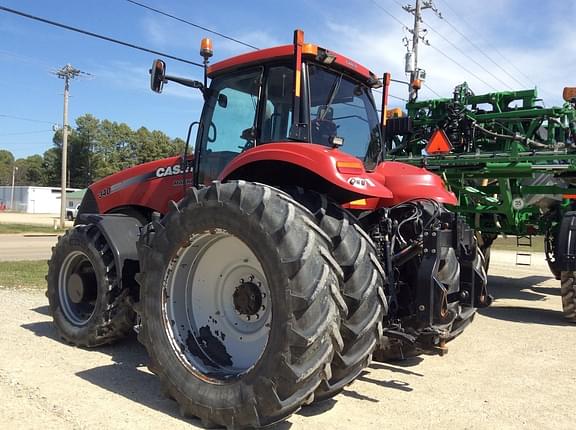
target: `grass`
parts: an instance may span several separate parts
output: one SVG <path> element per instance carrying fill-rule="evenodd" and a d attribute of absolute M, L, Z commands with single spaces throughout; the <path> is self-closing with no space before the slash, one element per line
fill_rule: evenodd
<path fill-rule="evenodd" d="M 49 226 L 35 225 L 22 224 L 10 223 L 0 223 L 0 234 L 6 234 L 29 233 L 41 233 L 45 234 L 50 233 L 61 233 L 64 231 L 60 229 L 55 229 Z"/>
<path fill-rule="evenodd" d="M 0 262 L 0 286 L 12 288 L 19 287 L 25 287 L 43 289 L 47 288 L 45 279 L 48 269 L 46 260 L 33 260 L 31 261 L 10 261 Z"/>

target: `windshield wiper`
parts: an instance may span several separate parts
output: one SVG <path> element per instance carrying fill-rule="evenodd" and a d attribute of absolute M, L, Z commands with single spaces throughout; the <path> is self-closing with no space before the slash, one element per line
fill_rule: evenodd
<path fill-rule="evenodd" d="M 330 107 L 332 104 L 338 92 L 342 79 L 343 74 L 340 74 L 334 83 L 329 94 L 329 96 L 326 105 L 325 103 L 325 107 L 326 108 L 321 111 L 318 120 L 323 121 L 328 112 Z"/>

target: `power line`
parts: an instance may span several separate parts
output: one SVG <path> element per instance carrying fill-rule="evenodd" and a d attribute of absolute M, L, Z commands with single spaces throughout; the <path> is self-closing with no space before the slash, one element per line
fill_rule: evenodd
<path fill-rule="evenodd" d="M 523 87 L 525 84 L 518 80 L 515 76 L 511 74 L 499 64 L 494 60 L 479 46 L 475 42 L 469 38 L 463 33 L 454 25 L 443 16 L 443 20 L 455 31 L 461 36 L 471 45 L 476 49 L 493 64 L 505 73 L 509 77 L 514 81 Z"/>
<path fill-rule="evenodd" d="M 375 0 L 371 0 L 372 3 L 390 17 L 403 27 L 404 29 L 408 29 L 408 27 L 398 18 L 391 13 Z"/>
<path fill-rule="evenodd" d="M 487 86 L 495 90 L 495 88 L 493 87 L 488 83 L 480 77 L 455 60 L 446 54 L 441 50 L 433 45 L 429 45 L 430 47 L 455 64 L 463 70 Z"/>
<path fill-rule="evenodd" d="M 408 100 L 404 98 L 397 96 L 389 94 L 388 97 L 399 100 L 404 102 L 408 102 Z M 382 90 L 376 89 L 372 89 L 372 91 L 377 93 L 382 94 L 383 92 Z"/>
<path fill-rule="evenodd" d="M 0 118 L 6 118 L 19 120 L 31 122 L 40 123 L 52 124 L 53 125 L 57 122 L 53 121 L 47 121 L 29 118 L 16 116 L 8 115 L 4 114 L 0 114 Z"/>
<path fill-rule="evenodd" d="M 125 0 L 128 2 L 145 9 L 152 11 L 156 13 L 170 18 L 194 27 L 216 35 L 228 40 L 232 41 L 255 50 L 259 50 L 260 48 L 247 43 L 240 40 L 226 35 L 198 24 L 193 23 L 189 21 L 168 13 L 163 11 L 141 3 L 133 0 Z"/>
<path fill-rule="evenodd" d="M 515 64 L 511 62 L 509 58 L 503 55 L 495 46 L 490 43 L 487 39 L 483 38 L 483 39 L 491 49 L 499 55 L 503 59 L 522 76 L 529 82 L 534 83 L 534 80 L 529 77 L 525 74 L 519 68 L 515 66 Z M 453 9 L 447 1 L 442 1 L 448 8 L 462 23 L 469 28 L 478 30 L 477 28 L 469 23 L 463 16 Z M 509 75 L 511 75 L 499 65 L 495 63 L 496 64 Z M 519 83 L 523 86 L 525 84 Z M 514 79 L 519 82 L 515 77 Z"/>
<path fill-rule="evenodd" d="M 259 50 L 262 48 L 255 46 L 236 38 L 231 37 L 219 32 L 189 21 L 179 17 L 160 10 L 139 2 L 134 0 L 124 0 L 132 4 L 154 12 L 161 15 L 165 16 L 180 22 L 184 23 L 193 27 L 198 28 L 226 39 L 247 47 L 251 48 L 255 50 Z M 381 9 L 385 12 L 399 23 L 403 25 L 401 21 L 397 18 L 388 12 L 384 9 Z M 397 99 L 403 101 L 407 101 L 407 100 L 397 96 L 389 95 L 389 97 Z M 374 4 L 378 5 L 374 0 Z"/>
<path fill-rule="evenodd" d="M 25 63 L 31 64 L 35 64 L 44 68 L 49 68 L 53 66 L 45 61 L 35 58 L 34 58 L 12 52 L 6 50 L 0 49 L 0 57 L 10 57 Z"/>
<path fill-rule="evenodd" d="M 4 137 L 5 136 L 12 136 L 21 135 L 36 134 L 49 132 L 53 132 L 53 130 L 51 129 L 49 130 L 41 130 L 24 132 L 4 133 L 0 134 L 0 136 Z"/>
<path fill-rule="evenodd" d="M 106 36 L 95 33 L 65 24 L 54 21 L 2 6 L 0 6 L 0 10 L 44 23 L 99 39 L 131 48 L 158 55 L 175 60 L 200 67 L 204 67 L 202 64 L 183 59 L 175 56 L 158 51 L 146 48 Z M 149 9 L 155 12 L 204 30 L 253 49 L 259 50 L 260 48 L 241 41 L 241 40 L 230 37 L 223 34 L 198 25 L 132 0 L 125 0 L 131 3 L 144 8 Z M 401 21 L 388 12 L 374 1 L 373 1 L 376 6 L 396 20 L 400 25 L 405 26 Z M 36 122 L 47 122 L 30 119 L 5 115 L 0 115 L 2 117 L 31 121 Z M 390 97 L 405 101 L 405 99 L 396 96 L 390 95 Z"/>
<path fill-rule="evenodd" d="M 430 30 L 437 34 L 461 54 L 467 58 L 495 79 L 507 87 L 509 87 L 509 85 L 494 74 L 462 50 L 451 41 L 436 30 L 429 24 L 420 19 L 421 22 L 427 25 Z M 437 47 L 433 47 L 435 50 L 458 66 L 489 87 L 496 91 L 496 88 L 465 67 L 457 61 L 441 50 Z M 409 12 L 413 12 L 408 7 L 404 6 L 397 0 L 392 0 L 398 5 Z M 445 19 L 438 11 L 434 9 L 440 19 Z M 426 87 L 434 93 L 438 95 L 438 93 L 434 91 L 430 87 Z M 431 46 L 429 42 L 427 46 Z"/>
<path fill-rule="evenodd" d="M 380 3 L 375 0 L 370 0 L 375 6 L 387 15 L 396 21 L 401 26 L 403 30 L 411 31 L 402 21 L 390 12 L 380 4 Z M 396 0 L 394 0 L 394 1 L 403 8 L 405 7 Z M 433 93 L 438 94 L 429 87 L 427 85 L 427 88 L 431 90 Z"/>
<path fill-rule="evenodd" d="M 408 100 L 404 98 L 396 96 L 389 94 L 388 97 L 399 100 L 405 102 L 409 101 Z"/>
<path fill-rule="evenodd" d="M 422 85 L 427 88 L 427 89 L 438 97 L 442 97 L 439 93 L 435 91 L 429 86 L 425 83 Z"/>
<path fill-rule="evenodd" d="M 3 146 L 5 148 L 13 146 L 19 146 L 17 147 L 23 146 L 27 146 L 38 145 L 42 146 L 43 145 L 48 145 L 48 143 L 44 141 L 40 142 L 21 142 L 17 141 L 19 142 L 6 142 L 0 143 L 0 150 Z"/>
<path fill-rule="evenodd" d="M 409 49 L 409 40 L 405 38 L 405 45 L 407 49 L 406 66 L 406 71 L 410 71 L 409 101 L 415 101 L 417 98 L 418 91 L 421 87 L 422 75 L 424 71 L 418 67 L 418 46 L 420 40 L 427 45 L 429 45 L 429 41 L 425 39 L 425 34 L 427 29 L 420 30 L 420 24 L 423 23 L 422 12 L 427 9 L 432 10 L 436 15 L 442 16 L 431 0 L 415 0 L 414 6 L 408 5 L 402 7 L 402 9 L 409 13 L 414 15 L 413 28 L 409 30 L 412 36 L 411 41 L 412 45 Z"/>
<path fill-rule="evenodd" d="M 472 58 L 471 56 L 467 54 L 451 41 L 439 32 L 432 27 L 429 23 L 424 22 L 428 27 L 432 31 L 439 36 L 448 43 L 462 55 L 471 61 L 495 79 L 508 88 L 509 86 L 507 83 L 503 81 L 491 72 L 481 64 Z M 489 85 L 493 90 L 497 90 L 493 85 Z"/>
<path fill-rule="evenodd" d="M 134 49 L 158 55 L 188 64 L 200 67 L 204 67 L 201 63 L 194 62 L 178 57 L 158 51 L 150 49 L 116 39 L 71 26 L 47 19 L 16 10 L 8 8 L 4 6 L 0 6 L 0 10 L 34 20 L 47 24 L 78 33 L 103 40 L 120 45 Z"/>
<path fill-rule="evenodd" d="M 445 57 L 487 86 L 495 90 L 496 89 L 480 77 L 465 67 L 456 60 L 451 57 L 440 49 L 431 45 L 428 41 L 425 41 L 427 45 L 431 47 Z M 417 28 L 417 24 L 420 22 L 424 23 L 417 11 L 418 7 L 412 8 L 409 6 L 401 6 L 404 10 L 415 15 L 415 28 Z M 433 6 L 431 1 L 425 2 L 425 7 L 431 9 L 435 12 L 441 16 L 435 7 Z M 413 42 L 417 40 L 421 36 L 418 34 L 414 34 L 417 32 L 414 30 L 410 30 L 413 34 Z M 397 0 L 393 0 L 398 4 L 400 4 Z M 458 49 L 453 43 L 452 45 L 457 49 Z M 418 0 L 417 1 L 417 7 L 418 5 Z M 434 31 L 439 34 L 439 33 L 432 29 Z"/>

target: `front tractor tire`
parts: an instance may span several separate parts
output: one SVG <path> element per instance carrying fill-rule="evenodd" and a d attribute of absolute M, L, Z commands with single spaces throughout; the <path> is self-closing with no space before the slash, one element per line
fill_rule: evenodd
<path fill-rule="evenodd" d="M 229 428 L 263 427 L 282 420 L 313 400 L 315 389 L 331 377 L 330 366 L 334 353 L 343 346 L 339 330 L 340 315 L 345 306 L 339 292 L 339 269 L 330 254 L 330 244 L 309 213 L 285 193 L 267 186 L 239 181 L 212 185 L 199 191 L 194 189 L 159 222 L 151 223 L 139 244 L 142 272 L 138 279 L 141 285 L 141 302 L 138 308 L 142 323 L 139 338 L 150 354 L 150 369 L 158 375 L 167 394 L 178 402 L 183 416 L 197 417 L 207 426 L 219 425 Z"/>
<path fill-rule="evenodd" d="M 326 196 L 300 188 L 287 190 L 295 199 L 313 213 L 320 227 L 331 239 L 334 258 L 340 266 L 343 274 L 342 294 L 348 309 L 347 317 L 341 323 L 341 334 L 344 341 L 344 347 L 342 351 L 335 354 L 332 364 L 332 378 L 323 382 L 316 392 L 315 400 L 320 401 L 333 397 L 355 380 L 370 363 L 373 352 L 381 340 L 383 331 L 383 322 L 387 312 L 387 301 L 385 295 L 385 274 L 379 262 L 373 242 L 357 223 L 355 217 L 347 211 L 329 200 Z"/>
<path fill-rule="evenodd" d="M 129 302 L 128 290 L 121 288 L 112 252 L 100 230 L 95 225 L 79 225 L 66 232 L 64 236 L 60 237 L 50 260 L 47 278 L 47 295 L 54 322 L 61 338 L 71 344 L 82 347 L 94 347 L 110 343 L 125 337 L 134 326 L 135 314 Z"/>
<path fill-rule="evenodd" d="M 563 309 L 564 314 L 565 318 L 572 322 L 576 323 L 576 272 L 572 271 L 562 271 L 560 275 L 561 281 L 561 294 Z"/>

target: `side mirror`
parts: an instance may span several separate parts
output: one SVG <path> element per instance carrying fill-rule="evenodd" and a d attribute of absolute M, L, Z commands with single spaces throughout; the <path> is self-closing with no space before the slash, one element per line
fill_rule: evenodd
<path fill-rule="evenodd" d="M 574 87 L 565 87 L 563 91 L 563 98 L 566 102 L 570 102 L 574 99 L 576 98 L 576 88 Z"/>
<path fill-rule="evenodd" d="M 219 94 L 218 97 L 217 102 L 219 106 L 223 108 L 227 108 L 227 106 L 228 100 L 226 95 L 224 94 Z"/>
<path fill-rule="evenodd" d="M 165 62 L 159 59 L 155 59 L 153 63 L 150 72 L 151 77 L 150 84 L 152 91 L 159 93 L 161 93 L 165 82 L 165 76 L 166 66 Z"/>

